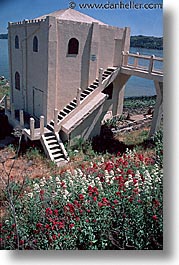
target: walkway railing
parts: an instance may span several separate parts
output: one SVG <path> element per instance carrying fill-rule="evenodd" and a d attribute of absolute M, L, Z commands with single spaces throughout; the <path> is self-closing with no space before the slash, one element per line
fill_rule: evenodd
<path fill-rule="evenodd" d="M 146 55 L 142 55 L 138 53 L 135 54 L 123 51 L 122 54 L 122 66 L 142 71 L 145 71 L 149 73 L 162 74 L 163 74 L 163 58 L 159 57 L 157 57 L 154 55 L 150 56 Z M 159 64 L 158 65 L 158 67 L 156 69 L 155 63 Z"/>

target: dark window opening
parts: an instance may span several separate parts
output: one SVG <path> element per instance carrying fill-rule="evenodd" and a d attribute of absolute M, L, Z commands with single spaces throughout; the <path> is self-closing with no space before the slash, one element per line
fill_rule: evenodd
<path fill-rule="evenodd" d="M 102 91 L 103 93 L 108 95 L 108 100 L 112 99 L 113 91 L 113 83 L 110 84 Z"/>
<path fill-rule="evenodd" d="M 15 74 L 15 88 L 18 90 L 20 90 L 20 75 L 17 71 Z"/>
<path fill-rule="evenodd" d="M 35 36 L 33 40 L 33 52 L 38 52 L 38 40 L 36 36 Z"/>
<path fill-rule="evenodd" d="M 79 41 L 75 38 L 73 38 L 69 40 L 68 47 L 68 54 L 73 54 L 77 55 L 79 50 Z"/>
<path fill-rule="evenodd" d="M 16 34 L 15 39 L 15 49 L 19 49 L 19 38 Z"/>

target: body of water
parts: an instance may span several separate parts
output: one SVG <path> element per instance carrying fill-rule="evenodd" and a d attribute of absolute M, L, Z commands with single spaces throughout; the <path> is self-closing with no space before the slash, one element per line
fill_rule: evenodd
<path fill-rule="evenodd" d="M 125 91 L 125 97 L 146 96 L 152 96 L 156 94 L 154 84 L 152 80 L 149 80 L 133 76 L 128 80 Z M 0 76 L 5 76 L 5 78 L 9 79 L 9 75 L 8 56 L 8 42 L 5 38 L 5 40 L 0 39 Z M 140 52 L 138 53 L 148 55 L 153 55 L 153 54 L 158 57 L 163 57 L 163 51 L 161 50 L 156 50 L 141 48 L 131 48 L 130 51 L 132 53 Z M 159 65 L 155 67 L 157 68 L 161 68 L 161 66 Z"/>

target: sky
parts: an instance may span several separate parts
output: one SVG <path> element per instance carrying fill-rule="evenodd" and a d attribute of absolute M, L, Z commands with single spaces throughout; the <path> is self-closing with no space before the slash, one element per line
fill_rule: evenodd
<path fill-rule="evenodd" d="M 21 21 L 24 19 L 32 19 L 38 17 L 42 15 L 47 14 L 60 9 L 65 9 L 69 7 L 69 3 L 72 2 L 76 10 L 93 17 L 103 22 L 112 26 L 122 27 L 126 27 L 126 26 L 131 28 L 131 35 L 137 35 L 156 36 L 158 37 L 163 36 L 163 10 L 160 8 L 153 8 L 154 4 L 159 4 L 163 3 L 163 0 L 119 0 L 53 0 L 0 0 L 0 33 L 7 33 L 7 28 L 8 22 L 14 22 Z M 80 4 L 90 4 L 103 4 L 103 8 L 80 8 Z M 141 9 L 134 9 L 134 4 L 137 8 L 141 4 L 153 4 L 150 6 L 152 9 L 145 9 L 146 6 Z M 119 2 L 121 8 L 116 8 L 119 6 Z M 125 9 L 125 5 L 127 5 Z"/>

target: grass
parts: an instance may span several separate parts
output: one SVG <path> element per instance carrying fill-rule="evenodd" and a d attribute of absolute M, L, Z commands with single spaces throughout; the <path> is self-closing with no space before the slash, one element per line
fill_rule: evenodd
<path fill-rule="evenodd" d="M 145 128 L 141 129 L 131 132 L 120 135 L 116 135 L 115 138 L 116 139 L 120 141 L 121 141 L 128 146 L 133 145 L 139 145 L 141 144 L 148 139 L 149 132 L 149 128 Z"/>

